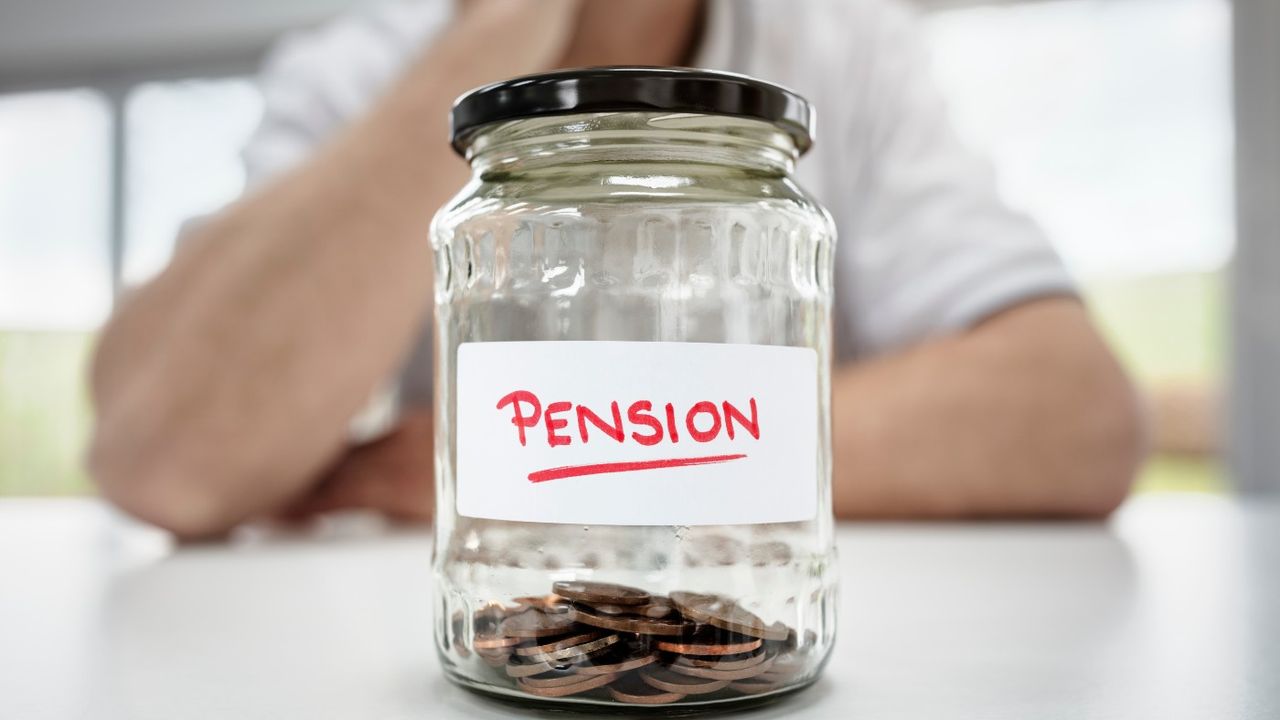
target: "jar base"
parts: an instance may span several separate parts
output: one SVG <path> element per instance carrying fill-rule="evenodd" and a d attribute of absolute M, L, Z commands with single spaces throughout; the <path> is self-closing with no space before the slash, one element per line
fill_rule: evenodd
<path fill-rule="evenodd" d="M 520 692 L 481 682 L 446 667 L 444 673 L 449 681 L 490 701 L 509 707 L 596 715 L 685 717 L 739 711 L 779 702 L 808 688 L 816 682 L 818 675 L 784 688 L 762 693 L 704 700 L 687 699 L 678 702 L 659 705 L 629 704 L 587 694 L 562 698 L 535 698 Z"/>

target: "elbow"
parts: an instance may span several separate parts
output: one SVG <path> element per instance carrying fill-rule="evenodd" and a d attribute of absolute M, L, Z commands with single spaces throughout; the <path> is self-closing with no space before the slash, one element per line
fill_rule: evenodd
<path fill-rule="evenodd" d="M 209 539 L 223 535 L 237 523 L 224 498 L 219 497 L 214 484 L 201 477 L 202 473 L 170 452 L 137 447 L 115 427 L 100 422 L 95 431 L 87 462 L 89 472 L 101 495 L 128 515 L 169 532 L 183 540 Z"/>
<path fill-rule="evenodd" d="M 1068 469 L 1066 481 L 1073 491 L 1065 494 L 1071 504 L 1066 509 L 1070 514 L 1082 517 L 1101 519 L 1110 515 L 1126 500 L 1149 448 L 1149 424 L 1147 411 L 1135 386 L 1118 366 L 1113 366 L 1103 380 L 1081 398 L 1087 403 L 1080 411 L 1079 441 L 1063 462 Z"/>

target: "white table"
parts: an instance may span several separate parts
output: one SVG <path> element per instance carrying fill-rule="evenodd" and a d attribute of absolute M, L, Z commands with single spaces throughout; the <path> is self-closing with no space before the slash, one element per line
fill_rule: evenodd
<path fill-rule="evenodd" d="M 809 690 L 748 714 L 758 718 L 1160 718 L 1280 718 L 1280 505 L 1247 505 L 1210 497 L 1170 496 L 1134 500 L 1109 524 L 875 524 L 841 526 L 842 611 L 837 650 L 822 680 Z M 348 523 L 305 537 L 260 535 L 223 545 L 173 549 L 163 535 L 122 521 L 97 501 L 0 501 L 0 718 L 18 720 L 89 718 L 147 720 L 510 717 L 514 711 L 447 684 L 440 674 L 429 637 L 429 541 L 423 533 L 379 533 Z"/>

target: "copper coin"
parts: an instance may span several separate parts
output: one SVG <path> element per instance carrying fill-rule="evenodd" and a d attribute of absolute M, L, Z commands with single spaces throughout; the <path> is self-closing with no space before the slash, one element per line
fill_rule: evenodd
<path fill-rule="evenodd" d="M 638 613 L 650 618 L 663 618 L 668 616 L 675 611 L 668 598 L 661 596 L 653 596 L 648 604 L 642 607 Z"/>
<path fill-rule="evenodd" d="M 657 661 L 659 657 L 655 654 L 651 654 L 622 660 L 618 662 L 597 664 L 584 664 L 576 666 L 572 671 L 581 675 L 618 674 L 649 665 Z"/>
<path fill-rule="evenodd" d="M 683 635 L 693 630 L 695 625 L 686 621 L 675 619 L 648 618 L 631 615 L 607 615 L 593 611 L 586 606 L 573 605 L 566 617 L 584 624 L 616 631 L 648 635 L 675 636 Z"/>
<path fill-rule="evenodd" d="M 650 595 L 642 589 L 609 583 L 586 581 L 561 581 L 553 583 L 553 593 L 569 599 L 589 603 L 601 603 L 615 605 L 641 605 L 650 601 Z"/>
<path fill-rule="evenodd" d="M 588 603 L 591 609 L 599 613 L 607 615 L 637 615 L 654 619 L 667 617 L 675 611 L 669 602 L 658 602 L 658 597 L 646 604 L 632 606 L 598 603 Z"/>
<path fill-rule="evenodd" d="M 674 607 L 687 618 L 702 623 L 708 623 L 713 614 L 732 602 L 725 598 L 712 594 L 677 591 L 671 593 L 669 597 Z"/>
<path fill-rule="evenodd" d="M 641 680 L 653 687 L 668 692 L 687 694 L 708 694 L 724 688 L 729 684 L 729 680 L 710 680 L 692 677 L 657 669 L 649 669 L 639 673 Z"/>
<path fill-rule="evenodd" d="M 665 704 L 677 702 L 685 698 L 686 694 L 673 692 L 665 692 L 651 686 L 637 679 L 632 674 L 621 679 L 607 688 L 609 693 L 613 699 L 620 702 L 636 704 Z"/>
<path fill-rule="evenodd" d="M 502 635 L 486 634 L 476 634 L 472 641 L 472 645 L 477 651 L 502 649 L 511 647 L 521 642 L 521 638 Z"/>
<path fill-rule="evenodd" d="M 505 664 L 505 671 L 507 675 L 513 678 L 523 678 L 561 670 L 565 666 L 546 662 L 525 662 L 513 657 Z"/>
<path fill-rule="evenodd" d="M 500 648 L 482 649 L 478 648 L 474 650 L 475 654 L 485 657 L 500 657 L 504 659 L 512 655 L 512 649 L 508 647 L 498 647 Z"/>
<path fill-rule="evenodd" d="M 727 656 L 717 656 L 709 658 L 702 658 L 677 655 L 672 657 L 670 664 L 720 670 L 737 670 L 755 666 L 766 659 L 766 654 L 762 648 L 752 653 Z"/>
<path fill-rule="evenodd" d="M 504 635 L 521 638 L 539 638 L 564 634 L 573 629 L 574 622 L 568 614 L 549 614 L 541 610 L 531 608 L 505 618 L 499 625 L 498 632 Z"/>
<path fill-rule="evenodd" d="M 772 641 L 785 641 L 789 632 L 789 628 L 779 621 L 767 626 L 760 617 L 740 607 L 736 606 L 725 615 L 711 618 L 710 624 L 725 630 Z"/>
<path fill-rule="evenodd" d="M 640 609 L 640 606 L 626 606 L 598 603 L 600 604 L 590 604 L 591 609 L 599 613 L 606 615 L 626 615 L 633 614 L 633 611 Z"/>
<path fill-rule="evenodd" d="M 562 660 L 544 661 L 531 661 L 531 659 L 521 659 L 517 656 L 512 656 L 505 667 L 505 671 L 508 676 L 515 678 L 527 677 L 549 672 L 566 670 L 577 664 L 597 659 L 609 652 L 609 648 Z"/>
<path fill-rule="evenodd" d="M 516 654 L 523 656 L 530 656 L 550 653 L 581 644 L 600 637 L 601 633 L 597 631 L 589 631 L 543 644 L 524 646 L 515 649 Z M 519 642 L 521 638 L 511 638 Z"/>
<path fill-rule="evenodd" d="M 562 697 L 576 694 L 606 685 L 616 677 L 611 675 L 589 676 L 577 684 L 560 685 L 551 687 L 538 687 L 530 685 L 523 678 L 517 681 L 517 685 L 521 690 L 534 695 L 544 697 Z"/>
<path fill-rule="evenodd" d="M 621 674 L 656 663 L 658 659 L 657 654 L 651 654 L 618 661 L 597 663 L 593 662 L 579 663 L 573 667 L 573 672 L 580 675 Z"/>
<path fill-rule="evenodd" d="M 733 600 L 712 594 L 681 592 L 671 592 L 671 603 L 685 616 L 698 622 L 709 624 L 724 630 L 763 639 L 774 640 L 786 640 L 789 629 L 785 624 L 777 623 L 767 626 L 760 617 L 740 606 Z"/>
<path fill-rule="evenodd" d="M 521 678 L 520 682 L 530 687 L 541 688 L 556 687 L 566 685 L 570 685 L 582 682 L 583 678 L 581 675 L 570 672 L 562 672 L 554 671 L 552 672 Z"/>
<path fill-rule="evenodd" d="M 729 643 L 708 643 L 665 641 L 658 641 L 655 645 L 661 650 L 686 655 L 713 656 L 739 654 L 753 651 L 762 646 L 762 640 L 756 638 L 748 641 Z"/>
<path fill-rule="evenodd" d="M 669 667 L 672 671 L 681 674 L 707 679 L 731 681 L 741 680 L 758 676 L 767 672 L 777 657 L 771 655 L 764 660 L 754 665 L 736 669 L 717 669 L 674 664 Z"/>
<path fill-rule="evenodd" d="M 553 593 L 542 596 L 526 596 L 513 598 L 512 601 L 517 607 L 517 611 L 521 609 L 536 608 L 553 614 L 567 611 L 567 601 L 563 598 Z"/>
<path fill-rule="evenodd" d="M 619 636 L 615 633 L 602 637 L 596 637 L 586 642 L 550 652 L 533 654 L 528 656 L 530 660 L 537 662 L 568 662 L 591 653 L 607 648 L 619 640 Z"/>

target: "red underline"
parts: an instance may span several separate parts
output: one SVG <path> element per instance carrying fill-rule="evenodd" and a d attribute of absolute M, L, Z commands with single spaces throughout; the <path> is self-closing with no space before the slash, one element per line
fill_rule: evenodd
<path fill-rule="evenodd" d="M 721 455 L 626 462 L 619 462 L 557 467 L 533 472 L 528 475 L 529 482 L 536 483 L 558 479 L 590 475 L 627 472 L 721 463 L 744 458 L 746 454 Z"/>

